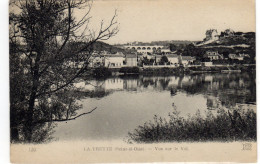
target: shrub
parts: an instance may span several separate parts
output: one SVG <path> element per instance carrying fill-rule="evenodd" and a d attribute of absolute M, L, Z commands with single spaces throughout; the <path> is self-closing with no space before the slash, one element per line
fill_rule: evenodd
<path fill-rule="evenodd" d="M 93 71 L 93 75 L 96 77 L 106 77 L 111 75 L 112 73 L 108 68 L 104 67 L 98 67 L 100 68 L 95 68 Z"/>
<path fill-rule="evenodd" d="M 232 112 L 222 109 L 218 109 L 217 114 L 214 114 L 210 111 L 208 111 L 206 116 L 204 119 L 200 114 L 199 110 L 193 117 L 189 117 L 185 118 L 179 116 L 179 112 L 176 111 L 168 115 L 169 117 L 168 121 L 164 118 L 159 117 L 155 114 L 153 121 L 146 122 L 143 126 L 139 126 L 133 133 L 128 134 L 129 138 L 129 142 L 145 143 L 158 142 L 164 142 L 175 141 L 179 142 L 183 141 L 187 142 L 188 141 L 224 141 L 247 140 L 256 140 L 256 113 L 252 110 L 233 110 Z"/>
<path fill-rule="evenodd" d="M 139 71 L 139 67 L 123 67 L 122 68 L 121 67 L 119 71 L 120 73 L 129 74 L 139 74 L 140 70 Z"/>

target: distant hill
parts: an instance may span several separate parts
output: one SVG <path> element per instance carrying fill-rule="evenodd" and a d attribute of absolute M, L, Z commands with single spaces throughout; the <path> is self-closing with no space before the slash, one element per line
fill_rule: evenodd
<path fill-rule="evenodd" d="M 94 43 L 93 47 L 92 45 L 93 50 L 98 51 L 105 51 L 109 52 L 113 54 L 118 52 L 127 53 L 125 49 L 115 46 L 102 42 L 99 41 L 99 42 Z"/>
<path fill-rule="evenodd" d="M 193 41 L 181 40 L 171 40 L 169 41 L 152 41 L 151 44 L 160 45 L 169 46 L 170 44 L 179 45 L 181 44 L 186 45 L 196 42 L 197 41 Z"/>

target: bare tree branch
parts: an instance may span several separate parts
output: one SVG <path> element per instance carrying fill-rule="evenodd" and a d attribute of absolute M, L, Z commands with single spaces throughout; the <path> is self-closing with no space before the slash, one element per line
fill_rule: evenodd
<path fill-rule="evenodd" d="M 91 111 L 80 114 L 79 115 L 72 118 L 67 119 L 69 118 L 63 119 L 59 119 L 45 120 L 40 120 L 34 123 L 39 123 L 54 122 L 62 122 L 67 121 L 74 120 L 80 117 L 91 113 L 98 108 L 96 107 L 91 110 Z"/>

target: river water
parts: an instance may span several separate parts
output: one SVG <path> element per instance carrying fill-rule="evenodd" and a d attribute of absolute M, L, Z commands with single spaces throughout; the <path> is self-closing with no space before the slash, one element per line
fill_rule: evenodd
<path fill-rule="evenodd" d="M 90 92 L 89 96 L 78 101 L 83 107 L 77 114 L 87 112 L 96 107 L 98 108 L 90 114 L 78 118 L 72 121 L 58 123 L 54 130 L 53 137 L 60 140 L 119 140 L 124 140 L 129 132 L 131 132 L 137 127 L 148 121 L 153 119 L 154 115 L 160 116 L 166 118 L 169 113 L 173 112 L 174 108 L 178 110 L 183 117 L 195 114 L 199 109 L 202 114 L 209 110 L 214 112 L 219 108 L 255 108 L 256 100 L 256 85 L 255 74 L 243 73 L 235 73 L 230 74 L 216 73 L 212 74 L 197 74 L 178 76 L 154 76 L 150 77 L 144 76 L 131 76 L 113 77 L 102 80 L 91 80 L 87 82 L 83 81 L 75 85 L 84 89 L 83 90 Z"/>

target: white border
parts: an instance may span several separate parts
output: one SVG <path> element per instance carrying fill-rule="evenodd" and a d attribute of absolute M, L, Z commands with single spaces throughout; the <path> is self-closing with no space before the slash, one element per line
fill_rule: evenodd
<path fill-rule="evenodd" d="M 0 57 L 1 55 L 0 62 L 0 114 L 0 163 L 10 163 L 10 154 L 9 143 L 10 145 L 9 136 L 9 84 L 9 55 L 8 46 L 9 42 L 8 40 L 9 36 L 8 25 L 8 8 L 9 4 L 8 0 L 1 0 L 0 3 L 0 29 L 1 33 L 0 42 L 0 53 L 1 51 Z"/>
<path fill-rule="evenodd" d="M 0 0 L 0 29 L 1 33 L 0 42 L 0 49 L 1 53 L 0 64 L 0 101 L 1 99 L 0 106 L 0 163 L 10 163 L 10 155 L 9 142 L 10 144 L 9 135 L 9 60 L 8 53 L 9 55 L 8 44 L 8 4 L 8 0 Z M 257 71 L 259 68 L 259 63 L 260 59 L 259 55 L 260 41 L 259 42 L 260 36 L 259 34 L 260 30 L 260 25 L 258 20 L 260 20 L 260 4 L 259 0 L 255 0 L 256 2 L 256 43 L 257 51 L 256 49 L 257 55 Z M 258 106 L 259 98 L 259 93 L 260 75 L 258 70 L 257 73 L 257 80 L 256 78 L 257 86 L 257 105 L 258 113 L 259 111 L 259 104 Z M 259 113 L 257 115 L 258 117 L 257 122 L 258 140 L 260 137 L 259 131 L 260 129 L 260 124 Z M 258 149 L 259 151 L 260 149 L 259 142 L 258 143 Z M 259 152 L 258 150 L 258 159 L 259 159 Z M 260 164 L 259 160 L 258 161 Z"/>

